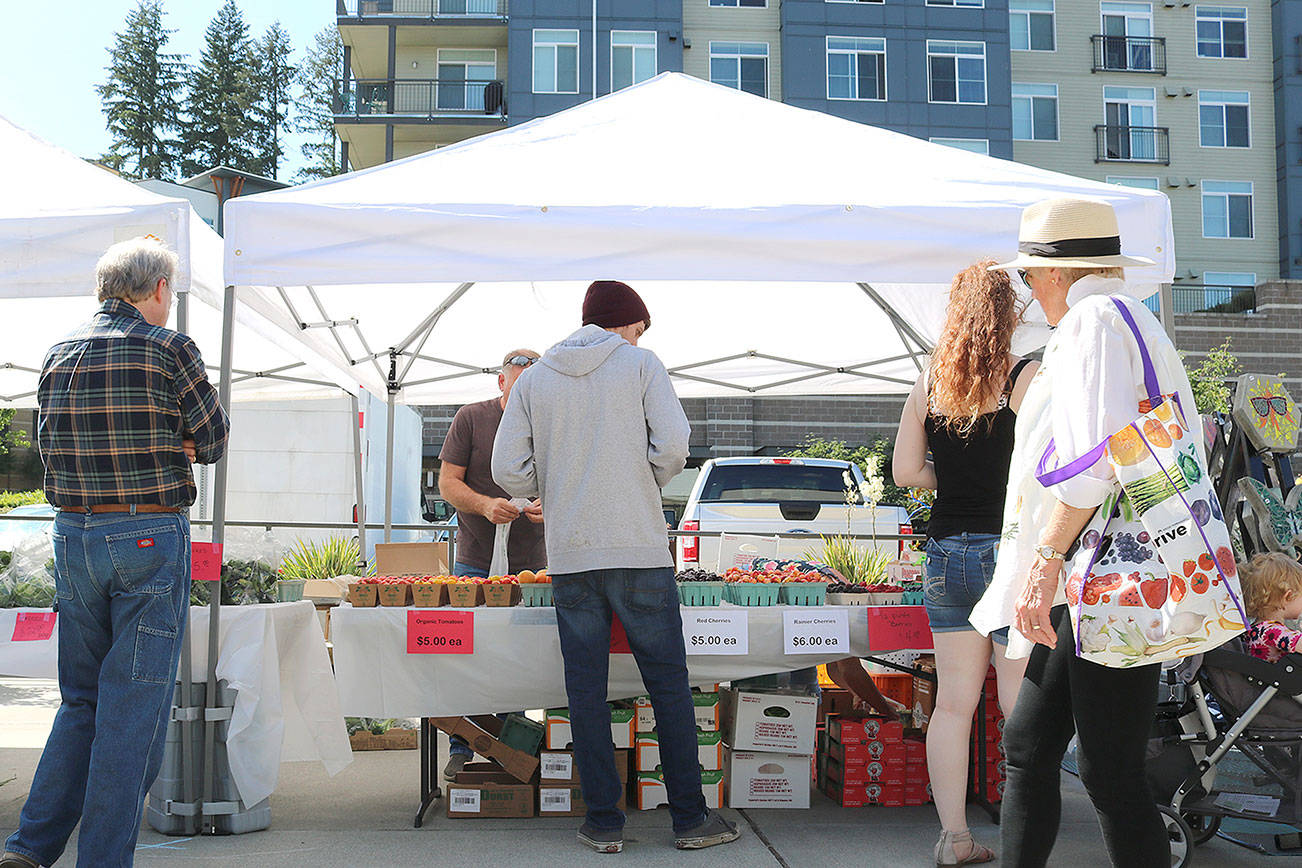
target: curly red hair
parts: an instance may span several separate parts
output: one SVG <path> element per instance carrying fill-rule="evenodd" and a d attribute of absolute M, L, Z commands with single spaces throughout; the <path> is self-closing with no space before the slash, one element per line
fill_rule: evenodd
<path fill-rule="evenodd" d="M 971 432 L 980 417 L 994 405 L 1003 391 L 1009 370 L 1009 354 L 1013 332 L 1021 321 L 1024 306 L 1005 270 L 989 270 L 994 260 L 985 260 L 974 264 L 956 275 L 952 283 L 945 324 L 931 360 L 931 407 L 950 426 L 964 435 Z"/>

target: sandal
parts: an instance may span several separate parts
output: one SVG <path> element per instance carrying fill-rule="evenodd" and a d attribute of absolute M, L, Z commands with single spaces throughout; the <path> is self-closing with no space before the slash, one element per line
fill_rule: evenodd
<path fill-rule="evenodd" d="M 991 862 L 996 858 L 994 852 L 974 840 L 969 830 L 957 833 L 943 831 L 935 847 L 935 865 L 940 866 L 958 866 Z M 967 855 L 961 858 L 957 855 L 958 849 L 955 845 L 969 844 Z"/>

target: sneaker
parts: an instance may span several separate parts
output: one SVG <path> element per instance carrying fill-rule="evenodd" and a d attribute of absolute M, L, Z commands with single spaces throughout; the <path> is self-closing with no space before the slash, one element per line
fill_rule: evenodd
<path fill-rule="evenodd" d="M 729 821 L 716 811 L 710 810 L 701 824 L 680 834 L 676 834 L 675 846 L 679 849 L 701 849 L 738 840 L 741 834 L 736 824 Z"/>
<path fill-rule="evenodd" d="M 9 851 L 5 851 L 0 859 L 0 868 L 40 868 L 39 864 L 33 859 L 27 856 Z"/>
<path fill-rule="evenodd" d="M 445 781 L 454 781 L 457 775 L 463 768 L 470 758 L 464 754 L 460 753 L 452 753 L 443 771 L 443 777 Z"/>
<path fill-rule="evenodd" d="M 600 853 L 621 853 L 623 847 L 622 830 L 603 830 L 595 828 L 585 822 L 579 829 L 577 837 L 580 842 Z"/>

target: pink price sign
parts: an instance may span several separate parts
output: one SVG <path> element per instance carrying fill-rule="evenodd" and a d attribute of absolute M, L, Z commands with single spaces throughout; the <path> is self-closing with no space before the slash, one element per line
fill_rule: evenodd
<path fill-rule="evenodd" d="M 218 581 L 220 577 L 220 572 L 222 560 L 222 543 L 192 542 L 192 581 Z"/>
<path fill-rule="evenodd" d="M 474 611 L 463 611 L 409 610 L 407 614 L 407 654 L 472 654 L 474 642 Z"/>
<path fill-rule="evenodd" d="M 51 612 L 18 612 L 11 641 L 15 642 L 26 641 L 45 641 L 51 639 L 57 620 L 57 613 Z"/>
<path fill-rule="evenodd" d="M 923 606 L 896 605 L 867 607 L 868 646 L 870 651 L 913 650 L 926 650 L 934 647 L 928 619 Z"/>

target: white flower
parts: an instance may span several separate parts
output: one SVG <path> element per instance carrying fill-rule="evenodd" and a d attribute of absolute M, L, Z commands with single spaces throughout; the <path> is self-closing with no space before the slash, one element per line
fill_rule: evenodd
<path fill-rule="evenodd" d="M 866 505 L 874 507 L 880 502 L 884 495 L 885 491 L 885 481 L 879 476 L 873 476 L 859 484 L 859 491 Z"/>

